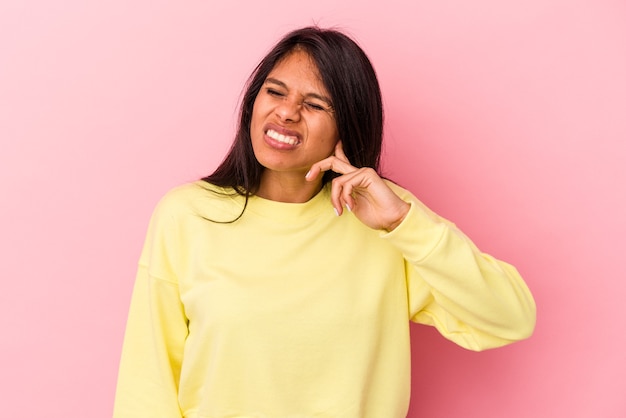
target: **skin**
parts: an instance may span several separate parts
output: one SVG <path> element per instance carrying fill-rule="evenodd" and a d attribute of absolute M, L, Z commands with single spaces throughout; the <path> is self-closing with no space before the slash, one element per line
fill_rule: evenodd
<path fill-rule="evenodd" d="M 400 224 L 411 207 L 394 193 L 372 168 L 357 168 L 351 165 L 344 153 L 338 133 L 330 97 L 320 78 L 318 69 L 305 51 L 295 50 L 280 61 L 269 74 L 254 103 L 251 124 L 252 145 L 257 159 L 264 168 L 258 193 L 259 197 L 282 202 L 300 203 L 308 201 L 322 189 L 322 172 L 331 170 L 342 175 L 332 181 L 331 201 L 337 215 L 341 216 L 347 207 L 359 220 L 371 228 L 390 231 Z M 291 137 L 293 144 L 277 141 L 267 134 L 269 129 Z"/>

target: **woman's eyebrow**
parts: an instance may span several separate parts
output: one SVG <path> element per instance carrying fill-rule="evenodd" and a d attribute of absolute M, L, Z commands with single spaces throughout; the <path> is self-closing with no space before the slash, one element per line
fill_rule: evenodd
<path fill-rule="evenodd" d="M 319 94 L 317 93 L 311 92 L 304 95 L 304 97 L 306 97 L 315 98 L 324 102 L 329 106 L 332 107 L 332 101 L 327 97 Z M 288 89 L 288 86 L 283 82 L 277 79 L 271 77 L 269 77 L 265 79 L 265 84 L 269 83 L 274 84 L 283 88 Z"/>

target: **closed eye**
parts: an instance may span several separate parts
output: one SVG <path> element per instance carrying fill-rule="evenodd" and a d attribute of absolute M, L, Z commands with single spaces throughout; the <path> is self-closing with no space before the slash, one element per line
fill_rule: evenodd
<path fill-rule="evenodd" d="M 272 96 L 279 97 L 283 97 L 284 95 L 283 93 L 279 91 L 272 88 L 267 88 L 266 90 L 267 94 L 268 94 Z"/>
<path fill-rule="evenodd" d="M 319 111 L 324 111 L 327 109 L 323 106 L 315 103 L 309 102 L 305 102 L 304 104 L 308 107 L 314 110 Z"/>

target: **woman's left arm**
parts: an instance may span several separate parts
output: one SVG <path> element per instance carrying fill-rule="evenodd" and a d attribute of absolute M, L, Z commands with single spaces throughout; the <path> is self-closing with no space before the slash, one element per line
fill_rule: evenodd
<path fill-rule="evenodd" d="M 411 320 L 435 326 L 447 338 L 468 349 L 479 350 L 501 346 L 531 336 L 536 318 L 536 307 L 530 291 L 515 268 L 482 252 L 452 223 L 434 213 L 407 191 L 379 177 L 372 168 L 354 168 L 345 156 L 339 142 L 333 156 L 314 164 L 306 177 L 311 181 L 324 171 L 332 170 L 343 175 L 333 180 L 331 200 L 339 215 L 345 206 L 367 226 L 381 231 L 381 237 L 399 249 L 405 258 Z"/>
<path fill-rule="evenodd" d="M 389 184 L 410 203 L 411 208 L 400 225 L 390 232 L 381 234 L 382 238 L 388 240 L 402 253 L 405 260 L 410 316 L 413 321 L 435 326 L 445 337 L 466 348 L 477 351 L 501 346 L 529 337 L 534 329 L 536 318 L 535 302 L 527 286 L 515 267 L 480 251 L 473 242 L 454 225 L 431 211 L 413 196 L 397 186 Z"/>

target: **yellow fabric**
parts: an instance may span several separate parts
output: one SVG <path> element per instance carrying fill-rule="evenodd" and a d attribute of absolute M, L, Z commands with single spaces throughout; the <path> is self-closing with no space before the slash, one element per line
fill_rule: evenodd
<path fill-rule="evenodd" d="M 234 223 L 211 222 L 234 220 L 243 209 L 243 198 L 198 181 L 172 190 L 158 205 L 151 221 L 133 293 L 120 368 L 114 418 L 190 418 L 293 418 L 316 417 L 355 418 L 406 417 L 410 393 L 409 320 L 434 325 L 445 337 L 468 349 L 479 350 L 500 346 L 531 335 L 535 320 L 535 302 L 515 268 L 480 252 L 455 226 L 431 212 L 408 192 L 390 183 L 391 187 L 412 206 L 405 220 L 391 233 L 368 229 L 349 212 L 336 217 L 326 188 L 306 204 L 287 204 L 251 197 L 243 216 Z"/>

